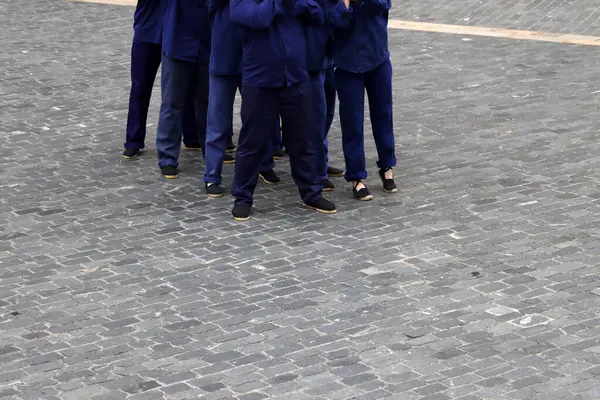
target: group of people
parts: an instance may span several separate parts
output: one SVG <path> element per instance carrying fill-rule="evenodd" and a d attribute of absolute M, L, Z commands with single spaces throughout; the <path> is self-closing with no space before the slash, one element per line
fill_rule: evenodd
<path fill-rule="evenodd" d="M 161 62 L 161 103 L 156 138 L 159 167 L 163 176 L 169 179 L 178 177 L 178 162 L 182 141 L 185 149 L 202 151 L 205 159 L 204 183 L 208 197 L 224 196 L 221 174 L 223 164 L 236 164 L 231 192 L 235 199 L 232 215 L 237 220 L 247 220 L 250 216 L 254 193 L 259 177 L 267 183 L 278 183 L 273 159 L 283 158 L 283 146 L 289 155 L 292 175 L 305 206 L 323 213 L 336 213 L 336 205 L 322 196 L 322 192 L 335 189 L 329 176 L 343 176 L 351 183 L 354 197 L 359 200 L 371 200 L 373 196 L 363 181 L 367 176 L 364 146 L 364 93 L 367 92 L 372 128 L 379 159 L 377 165 L 384 192 L 397 192 L 392 169 L 396 164 L 392 108 L 392 69 L 388 47 L 387 24 L 391 0 L 138 0 L 134 18 L 134 35 L 131 58 L 131 88 L 124 157 L 136 159 L 144 147 L 148 109 L 154 81 Z M 339 112 L 346 172 L 329 166 L 327 136 L 334 114 L 336 94 L 339 101 Z M 241 112 L 242 125 L 236 146 L 233 142 L 233 111 L 235 96 L 239 89 L 242 99 Z"/>

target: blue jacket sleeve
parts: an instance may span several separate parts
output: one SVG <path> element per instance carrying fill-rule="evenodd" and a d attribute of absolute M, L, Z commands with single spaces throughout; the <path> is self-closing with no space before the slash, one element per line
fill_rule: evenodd
<path fill-rule="evenodd" d="M 231 21 L 244 27 L 256 30 L 267 30 L 271 25 L 275 16 L 280 14 L 283 10 L 281 3 L 281 0 L 265 0 L 261 2 L 257 0 L 231 0 L 230 7 L 230 17 Z"/>
<path fill-rule="evenodd" d="M 391 0 L 364 0 L 364 5 L 366 9 L 373 13 L 383 13 L 389 11 L 391 8 Z"/>
<path fill-rule="evenodd" d="M 352 2 L 347 9 L 342 0 L 339 0 L 333 4 L 330 3 L 326 5 L 326 22 L 332 26 L 336 28 L 347 28 L 350 24 L 352 17 Z"/>
<path fill-rule="evenodd" d="M 293 7 L 293 14 L 298 17 L 300 17 L 309 25 L 323 25 L 325 20 L 323 9 L 321 8 L 320 4 L 313 0 L 296 0 Z"/>

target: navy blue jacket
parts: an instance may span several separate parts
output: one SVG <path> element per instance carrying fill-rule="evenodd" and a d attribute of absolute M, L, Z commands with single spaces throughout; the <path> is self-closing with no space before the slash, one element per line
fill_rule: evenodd
<path fill-rule="evenodd" d="M 138 0 L 138 1 L 134 14 L 134 22 L 133 26 L 134 32 L 133 42 L 142 43 L 160 44 L 162 35 L 162 23 L 163 13 L 161 0 Z"/>
<path fill-rule="evenodd" d="M 333 31 L 328 23 L 326 23 L 320 26 L 310 26 L 306 27 L 307 53 L 307 68 L 309 72 L 328 70 L 331 66 L 333 61 Z M 323 0 L 316 0 L 323 10 L 325 5 Z"/>
<path fill-rule="evenodd" d="M 230 19 L 230 13 L 229 0 L 208 0 L 210 21 L 212 29 L 211 36 L 211 49 L 209 70 L 211 74 L 220 75 L 238 75 L 242 74 L 242 37 L 240 29 L 238 25 L 232 23 Z"/>
<path fill-rule="evenodd" d="M 209 63 L 210 49 L 210 23 L 208 15 L 208 6 L 205 0 L 163 0 L 166 2 L 165 7 L 165 13 L 163 21 L 163 28 L 162 45 L 163 54 L 169 57 L 184 61 L 205 63 Z"/>
<path fill-rule="evenodd" d="M 341 0 L 332 4 L 328 4 L 326 12 L 327 22 L 331 24 L 334 29 L 334 63 L 336 67 L 354 73 L 364 73 L 374 69 L 389 59 L 387 23 L 391 6 L 391 0 L 359 0 L 351 4 L 348 10 Z"/>
<path fill-rule="evenodd" d="M 320 6 L 313 0 L 231 0 L 230 9 L 231 20 L 241 26 L 243 41 L 243 85 L 259 87 L 286 87 L 309 80 L 306 59 L 306 25 L 314 24 L 318 25 L 324 23 L 324 14 Z"/>

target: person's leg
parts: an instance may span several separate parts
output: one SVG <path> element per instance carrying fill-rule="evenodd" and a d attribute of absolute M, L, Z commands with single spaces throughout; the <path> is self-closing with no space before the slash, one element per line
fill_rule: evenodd
<path fill-rule="evenodd" d="M 185 150 L 204 151 L 204 144 L 201 137 L 202 133 L 201 128 L 202 113 L 199 113 L 197 109 L 197 97 L 202 95 L 201 91 L 202 91 L 199 74 L 199 64 L 194 63 L 195 67 L 189 83 L 183 119 L 183 141 Z"/>
<path fill-rule="evenodd" d="M 197 64 L 196 79 L 195 104 L 196 125 L 197 139 L 204 154 L 205 151 L 206 134 L 207 124 L 207 118 L 209 102 L 209 67 L 208 63 Z"/>
<path fill-rule="evenodd" d="M 324 139 L 323 141 L 325 148 L 326 165 L 328 177 L 344 177 L 344 170 L 339 168 L 333 167 L 329 165 L 328 152 L 328 135 L 335 115 L 336 99 L 337 94 L 335 85 L 334 69 L 332 65 L 326 72 L 324 85 L 325 91 L 325 95 L 327 107 L 327 114 L 325 122 Z"/>
<path fill-rule="evenodd" d="M 167 166 L 177 168 L 183 132 L 183 116 L 188 96 L 189 83 L 193 80 L 193 75 L 195 71 L 195 64 L 178 60 L 164 56 L 162 60 L 161 83 L 162 100 L 160 110 L 156 142 L 159 166 L 162 169 Z M 168 177 L 174 177 L 172 174 Z"/>
<path fill-rule="evenodd" d="M 285 129 L 283 136 L 283 143 L 288 151 L 290 157 L 291 173 L 300 193 L 301 197 L 305 204 L 312 205 L 322 199 L 321 195 L 322 189 L 317 177 L 315 145 L 314 135 L 310 133 L 315 131 L 312 126 L 313 121 L 311 116 L 312 106 L 311 82 L 308 81 L 284 88 L 280 100 L 280 113 Z"/>
<path fill-rule="evenodd" d="M 223 182 L 221 177 L 223 162 L 227 145 L 231 135 L 233 120 L 233 109 L 236 91 L 240 85 L 241 79 L 240 75 L 225 76 L 211 75 L 209 83 L 209 102 L 207 120 L 206 147 L 206 167 L 203 179 L 205 183 L 215 183 L 220 185 Z"/>
<path fill-rule="evenodd" d="M 310 74 L 312 102 L 311 136 L 314 141 L 314 147 L 316 160 L 317 178 L 319 182 L 327 180 L 327 165 L 325 147 L 323 142 L 325 137 L 325 126 L 327 115 L 327 107 L 324 87 L 325 75 L 325 71 L 319 71 Z"/>
<path fill-rule="evenodd" d="M 281 160 L 285 158 L 285 153 L 283 150 L 282 139 L 282 135 L 281 122 L 279 116 L 277 119 L 276 126 L 270 139 L 271 143 L 271 154 L 273 159 L 277 160 Z"/>
<path fill-rule="evenodd" d="M 248 217 L 236 216 L 236 208 L 244 206 L 244 212 L 249 210 L 253 203 L 253 195 L 257 182 L 262 160 L 270 144 L 269 140 L 279 112 L 279 93 L 281 89 L 272 89 L 244 86 L 242 90 L 242 104 L 241 109 L 242 127 L 240 132 L 236 154 L 235 173 L 231 191 L 235 199 L 234 212 L 234 218 L 242 220 Z"/>
<path fill-rule="evenodd" d="M 393 122 L 392 74 L 392 66 L 389 60 L 373 70 L 365 74 L 365 87 L 368 95 L 370 116 L 374 137 L 379 159 L 377 164 L 380 169 L 379 175 L 383 182 L 385 191 L 394 192 L 397 190 L 393 181 L 393 173 L 391 169 L 396 163 Z"/>
<path fill-rule="evenodd" d="M 129 108 L 127 122 L 125 149 L 131 149 L 132 151 L 126 151 L 124 156 L 133 158 L 140 152 L 132 150 L 144 149 L 145 145 L 146 127 L 148 111 L 153 87 L 157 72 L 161 62 L 161 46 L 156 44 L 146 43 L 138 43 L 134 42 L 132 45 L 131 58 L 131 80 L 132 82 L 129 101 Z"/>
<path fill-rule="evenodd" d="M 325 124 L 325 135 L 327 135 L 331 127 L 335 114 L 336 97 L 336 93 L 334 73 L 333 66 L 326 71 L 325 75 L 325 79 L 324 86 L 327 109 L 326 119 Z M 324 142 L 327 147 L 327 137 Z"/>
<path fill-rule="evenodd" d="M 372 197 L 365 185 L 361 181 L 367 177 L 364 144 L 364 79 L 361 74 L 357 74 L 342 70 L 338 67 L 335 74 L 336 88 L 338 93 L 340 122 L 342 131 L 342 144 L 346 167 L 345 177 L 347 181 L 352 183 L 355 197 L 361 200 L 371 200 Z"/>
<path fill-rule="evenodd" d="M 365 179 L 367 175 L 365 163 L 364 142 L 364 81 L 362 75 L 348 72 L 337 68 L 335 78 L 339 101 L 339 113 L 342 132 L 342 141 L 343 149 L 346 165 L 345 179 L 350 182 Z"/>

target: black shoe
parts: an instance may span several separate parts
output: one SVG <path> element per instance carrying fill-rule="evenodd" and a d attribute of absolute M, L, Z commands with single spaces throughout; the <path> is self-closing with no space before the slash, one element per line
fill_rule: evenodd
<path fill-rule="evenodd" d="M 322 187 L 322 191 L 333 191 L 335 188 L 334 184 L 328 179 L 325 179 L 320 182 L 320 183 Z"/>
<path fill-rule="evenodd" d="M 140 154 L 141 154 L 142 150 L 141 148 L 126 148 L 123 153 L 124 158 L 131 159 L 137 158 Z"/>
<path fill-rule="evenodd" d="M 365 186 L 357 191 L 357 186 L 362 183 L 365 184 L 361 181 L 356 181 L 356 182 L 353 186 L 353 194 L 356 199 L 363 201 L 369 201 L 373 199 L 373 197 L 370 192 L 368 188 Z"/>
<path fill-rule="evenodd" d="M 382 168 L 379 170 L 379 174 L 381 181 L 382 179 L 383 186 L 383 190 L 386 192 L 390 193 L 394 193 L 398 191 L 398 190 L 393 178 L 391 179 L 386 179 L 385 177 L 385 173 L 393 168 L 389 167 L 386 167 L 388 168 Z"/>
<path fill-rule="evenodd" d="M 199 144 L 184 144 L 184 149 L 191 151 L 203 151 L 204 153 L 203 146 Z"/>
<path fill-rule="evenodd" d="M 208 196 L 214 198 L 223 197 L 224 195 L 224 189 L 219 184 L 215 183 L 205 183 L 205 189 Z"/>
<path fill-rule="evenodd" d="M 225 153 L 227 154 L 224 155 L 223 164 L 225 164 L 230 165 L 235 163 L 235 157 L 230 154 Z"/>
<path fill-rule="evenodd" d="M 161 172 L 165 179 L 174 179 L 178 177 L 178 169 L 174 166 L 170 165 L 166 165 L 168 166 L 161 167 Z"/>
<path fill-rule="evenodd" d="M 275 160 L 281 160 L 285 158 L 285 151 L 282 149 L 277 149 L 279 150 L 274 150 L 272 159 L 273 158 Z"/>
<path fill-rule="evenodd" d="M 327 214 L 332 214 L 338 212 L 334 203 L 322 197 L 321 197 L 316 200 L 312 202 L 308 203 L 304 203 L 306 207 L 310 208 L 319 212 Z"/>
<path fill-rule="evenodd" d="M 343 177 L 345 172 L 341 169 L 333 167 L 328 167 L 327 172 L 328 176 L 331 177 Z"/>
<path fill-rule="evenodd" d="M 250 217 L 250 209 L 251 209 L 250 205 L 244 203 L 240 204 L 235 204 L 232 210 L 232 215 L 235 220 L 240 221 L 245 221 L 249 219 Z"/>
<path fill-rule="evenodd" d="M 235 144 L 234 145 L 233 140 L 230 136 L 227 146 L 226 151 L 226 153 L 231 153 L 235 152 L 237 148 Z"/>
<path fill-rule="evenodd" d="M 264 183 L 272 185 L 277 184 L 281 182 L 281 180 L 276 174 L 273 170 L 265 170 L 267 171 L 263 171 L 259 172 L 259 176 L 263 181 Z"/>

